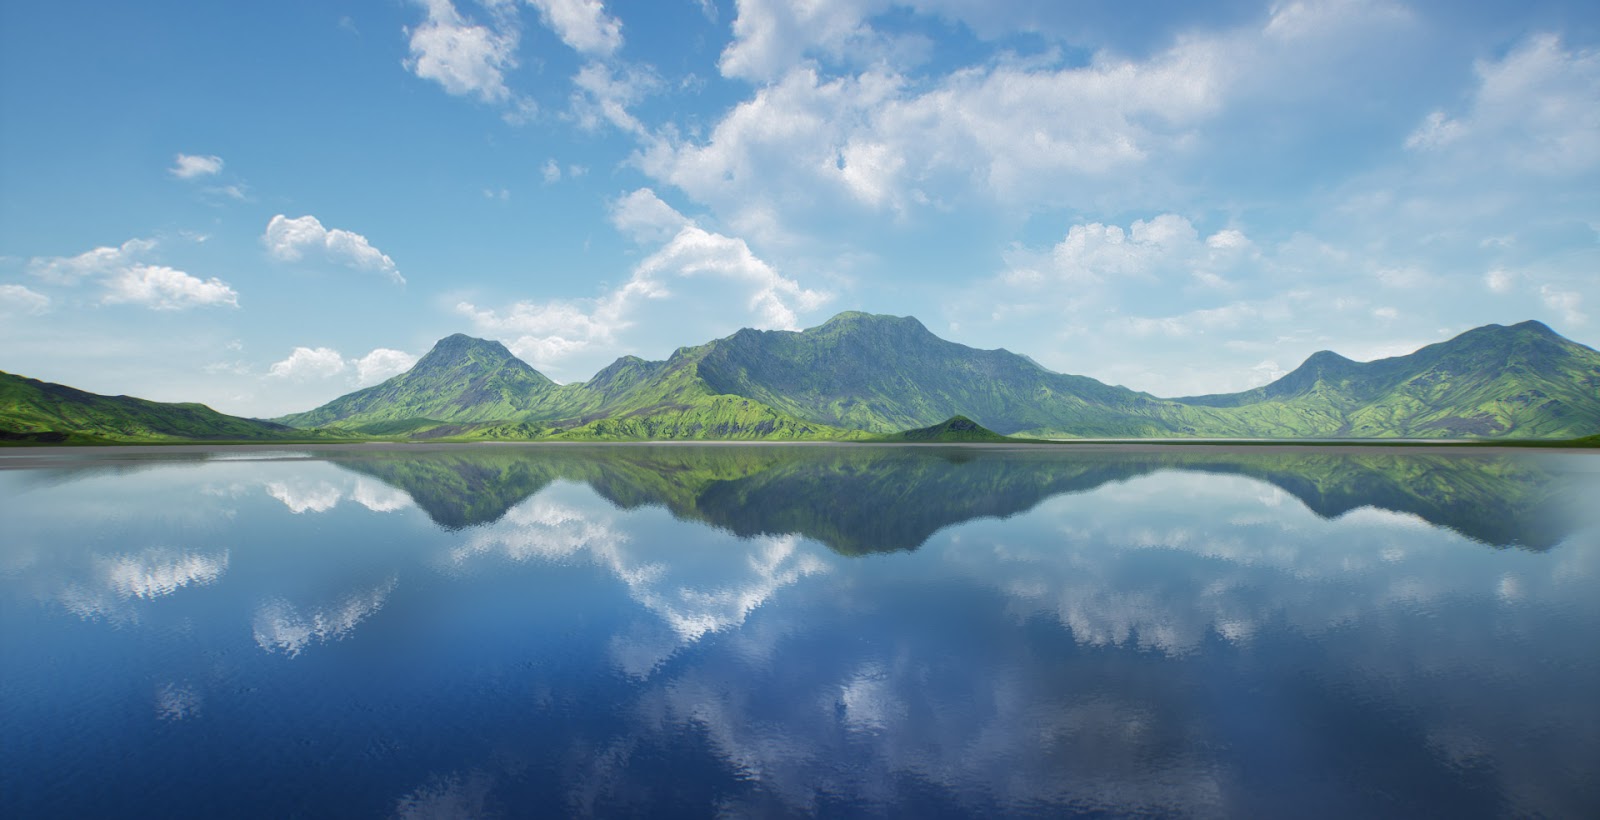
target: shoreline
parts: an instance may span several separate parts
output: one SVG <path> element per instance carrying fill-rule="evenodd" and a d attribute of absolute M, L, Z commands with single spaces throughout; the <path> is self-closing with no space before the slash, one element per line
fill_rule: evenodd
<path fill-rule="evenodd" d="M 594 442 L 548 441 L 432 442 L 220 443 L 188 442 L 93 445 L 36 445 L 0 448 L 0 470 L 25 469 L 80 460 L 137 456 L 228 454 L 261 454 L 260 458 L 223 458 L 215 460 L 291 460 L 314 459 L 321 453 L 427 452 L 595 448 L 670 447 L 917 448 L 971 449 L 1010 452 L 1152 453 L 1178 448 L 1186 452 L 1225 454 L 1236 452 L 1411 454 L 1419 453 L 1504 455 L 1531 451 L 1558 454 L 1600 454 L 1600 449 L 1535 443 L 1521 444 L 1427 440 L 1295 441 L 1209 439 L 1205 440 L 1081 440 L 1017 442 L 927 442 L 682 440 Z"/>

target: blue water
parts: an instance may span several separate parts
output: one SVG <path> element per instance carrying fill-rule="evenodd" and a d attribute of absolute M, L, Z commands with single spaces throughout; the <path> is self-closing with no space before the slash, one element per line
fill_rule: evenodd
<path fill-rule="evenodd" d="M 1600 455 L 1327 449 L 1153 450 L 730 446 L 616 447 L 527 446 L 283 451 L 4 451 L 0 464 L 0 817 L 971 816 L 1597 817 L 1600 804 Z"/>

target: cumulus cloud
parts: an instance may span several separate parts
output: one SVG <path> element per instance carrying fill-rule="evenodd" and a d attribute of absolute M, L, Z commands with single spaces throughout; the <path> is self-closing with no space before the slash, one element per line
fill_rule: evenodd
<path fill-rule="evenodd" d="M 128 303 L 143 305 L 158 310 L 177 310 L 201 306 L 223 306 L 238 307 L 238 294 L 234 289 L 215 277 L 203 280 L 168 266 L 137 264 L 120 271 L 106 281 L 106 292 L 102 299 L 105 304 Z"/>
<path fill-rule="evenodd" d="M 224 168 L 224 161 L 219 156 L 211 155 L 191 155 L 180 153 L 176 155 L 174 166 L 169 169 L 170 173 L 178 178 L 188 180 L 217 174 Z"/>
<path fill-rule="evenodd" d="M 353 360 L 357 381 L 361 385 L 376 384 L 410 369 L 416 362 L 416 357 L 408 353 L 393 349 L 379 348 L 358 359 Z"/>
<path fill-rule="evenodd" d="M 612 223 L 616 228 L 639 242 L 665 242 L 690 224 L 689 220 L 665 202 L 650 188 L 641 188 L 622 196 L 613 203 L 611 211 Z"/>
<path fill-rule="evenodd" d="M 297 346 L 288 357 L 272 364 L 267 372 L 269 377 L 298 380 L 325 379 L 348 374 L 355 386 L 365 386 L 378 383 L 407 370 L 416 363 L 416 357 L 403 351 L 385 348 L 378 348 L 361 357 L 346 358 L 333 348 Z"/>
<path fill-rule="evenodd" d="M 28 267 L 30 273 L 54 284 L 71 285 L 88 278 L 102 277 L 125 269 L 138 260 L 148 257 L 158 244 L 152 239 L 133 238 L 115 247 L 99 247 L 72 257 L 37 257 L 31 260 Z"/>
<path fill-rule="evenodd" d="M 506 102 L 513 96 L 504 79 L 504 72 L 517 66 L 515 52 L 521 35 L 504 17 L 495 28 L 478 24 L 462 16 L 450 0 L 424 0 L 427 17 L 423 23 L 410 30 L 409 54 L 404 66 L 420 78 L 437 82 L 451 95 L 474 96 L 485 102 Z"/>
<path fill-rule="evenodd" d="M 573 80 L 575 90 L 571 99 L 573 116 L 578 125 L 586 130 L 597 130 L 604 122 L 624 132 L 644 137 L 647 128 L 627 110 L 662 85 L 653 72 L 639 67 L 616 68 L 596 61 L 583 66 Z"/>
<path fill-rule="evenodd" d="M 310 378 L 325 378 L 345 372 L 346 365 L 342 356 L 335 350 L 325 347 L 311 348 L 297 346 L 288 357 L 271 365 L 268 372 L 270 377 L 299 379 Z"/>
<path fill-rule="evenodd" d="M 1484 283 L 1486 288 L 1495 293 L 1506 293 L 1513 289 L 1518 275 L 1511 271 L 1497 268 L 1487 272 L 1484 277 Z"/>
<path fill-rule="evenodd" d="M 558 35 L 563 42 L 580 54 L 597 57 L 609 57 L 622 46 L 621 22 L 606 13 L 602 0 L 528 0 L 538 11 L 542 23 Z"/>
<path fill-rule="evenodd" d="M 0 315 L 19 315 L 23 314 L 38 315 L 48 312 L 51 302 L 48 296 L 22 285 L 5 284 L 0 286 Z"/>
<path fill-rule="evenodd" d="M 214 306 L 238 307 L 238 294 L 229 284 L 215 277 L 203 279 L 169 266 L 144 261 L 152 256 L 157 244 L 156 240 L 134 238 L 114 247 L 100 247 L 72 257 L 33 258 L 28 265 L 29 272 L 50 283 L 65 286 L 74 286 L 86 281 L 96 281 L 103 289 L 101 302 L 105 304 L 135 304 L 158 310 L 181 310 L 195 307 Z"/>
<path fill-rule="evenodd" d="M 1556 35 L 1542 34 L 1528 38 L 1499 61 L 1481 61 L 1476 68 L 1478 84 L 1465 111 L 1455 118 L 1440 110 L 1432 111 L 1406 140 L 1407 147 L 1419 150 L 1456 149 L 1475 159 L 1543 174 L 1568 174 L 1591 170 L 1600 164 L 1600 52 L 1567 49 Z"/>
<path fill-rule="evenodd" d="M 1112 280 L 1142 279 L 1152 281 L 1174 274 L 1187 274 L 1206 286 L 1224 284 L 1221 274 L 1250 252 L 1253 244 L 1243 232 L 1227 228 L 1202 239 L 1199 232 L 1187 218 L 1174 214 L 1160 214 L 1148 220 L 1136 220 L 1127 228 L 1095 222 L 1071 225 L 1065 237 L 1046 253 L 1020 248 L 1007 257 L 1012 267 L 1004 277 L 1008 284 L 1027 288 L 1094 285 Z"/>
<path fill-rule="evenodd" d="M 1540 296 L 1545 306 L 1549 309 L 1560 313 L 1565 322 L 1571 325 L 1582 325 L 1586 323 L 1588 317 L 1581 311 L 1582 297 L 1578 292 L 1560 289 L 1547 284 L 1540 287 Z"/>
<path fill-rule="evenodd" d="M 807 288 L 782 274 L 755 254 L 744 240 L 705 230 L 670 206 L 649 189 L 639 189 L 618 199 L 613 205 L 612 218 L 617 228 L 642 243 L 663 243 L 635 267 L 628 280 L 598 298 L 573 300 L 520 301 L 499 310 L 461 300 L 455 311 L 470 319 L 479 334 L 504 339 L 512 351 L 540 369 L 557 368 L 563 359 L 618 343 L 622 332 L 634 326 L 638 311 L 648 302 L 665 300 L 673 295 L 672 284 L 696 279 L 717 282 L 719 292 L 734 284 L 747 323 L 765 329 L 798 329 L 799 314 L 818 308 L 831 298 L 831 294 Z"/>
<path fill-rule="evenodd" d="M 1225 71 L 1220 44 L 1194 39 L 1141 63 L 1099 54 L 1088 65 L 1061 67 L 1006 62 L 956 71 L 929 85 L 879 65 L 852 76 L 829 78 L 810 65 L 793 69 L 729 111 L 702 142 L 666 136 L 648 143 L 639 161 L 645 172 L 731 214 L 754 202 L 769 202 L 782 190 L 786 209 L 808 196 L 821 203 L 840 198 L 873 209 L 902 210 L 916 203 L 936 203 L 951 190 L 974 189 L 997 200 L 1012 203 L 1059 199 L 1088 179 L 1104 182 L 1117 172 L 1142 165 L 1152 154 L 1181 152 L 1197 126 L 1218 109 Z"/>
<path fill-rule="evenodd" d="M 309 215 L 291 219 L 281 213 L 271 218 L 262 238 L 270 255 L 278 259 L 291 262 L 301 261 L 309 252 L 318 253 L 330 260 L 351 268 L 382 273 L 398 284 L 404 284 L 405 280 L 390 257 L 378 250 L 362 235 L 342 229 L 327 229 L 316 217 Z"/>

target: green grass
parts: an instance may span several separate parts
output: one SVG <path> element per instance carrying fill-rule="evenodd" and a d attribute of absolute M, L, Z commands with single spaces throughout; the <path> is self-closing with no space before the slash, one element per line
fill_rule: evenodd
<path fill-rule="evenodd" d="M 219 443 L 235 441 L 260 442 L 324 437 L 272 423 L 226 415 L 196 403 L 163 403 L 125 396 L 103 396 L 0 371 L 0 444 L 85 444 L 208 441 Z"/>

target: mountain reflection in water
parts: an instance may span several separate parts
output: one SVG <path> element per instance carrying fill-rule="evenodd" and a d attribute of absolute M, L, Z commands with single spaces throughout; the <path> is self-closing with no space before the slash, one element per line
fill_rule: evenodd
<path fill-rule="evenodd" d="M 1590 638 L 1600 626 L 1600 519 L 1591 506 L 1600 475 L 1591 456 L 1454 452 L 722 446 L 408 448 L 267 453 L 259 459 L 73 458 L 0 474 L 0 726 L 0 814 L 470 816 L 1128 815 L 1242 816 L 1593 815 L 1600 806 L 1600 667 Z"/>
<path fill-rule="evenodd" d="M 1030 509 L 1054 495 L 1083 492 L 1165 470 L 1248 476 L 1280 487 L 1324 519 L 1365 507 L 1408 513 L 1488 545 L 1547 549 L 1562 540 L 1572 525 L 1570 489 L 1534 457 L 1461 453 L 1237 452 L 1114 453 L 905 447 L 701 447 L 551 447 L 500 453 L 446 451 L 334 455 L 328 461 L 402 489 L 441 527 L 457 529 L 496 521 L 514 506 L 556 480 L 581 481 L 622 509 L 661 504 L 682 520 L 702 521 L 744 536 L 797 533 L 847 555 L 917 548 L 941 528 L 979 517 L 1007 517 Z"/>

